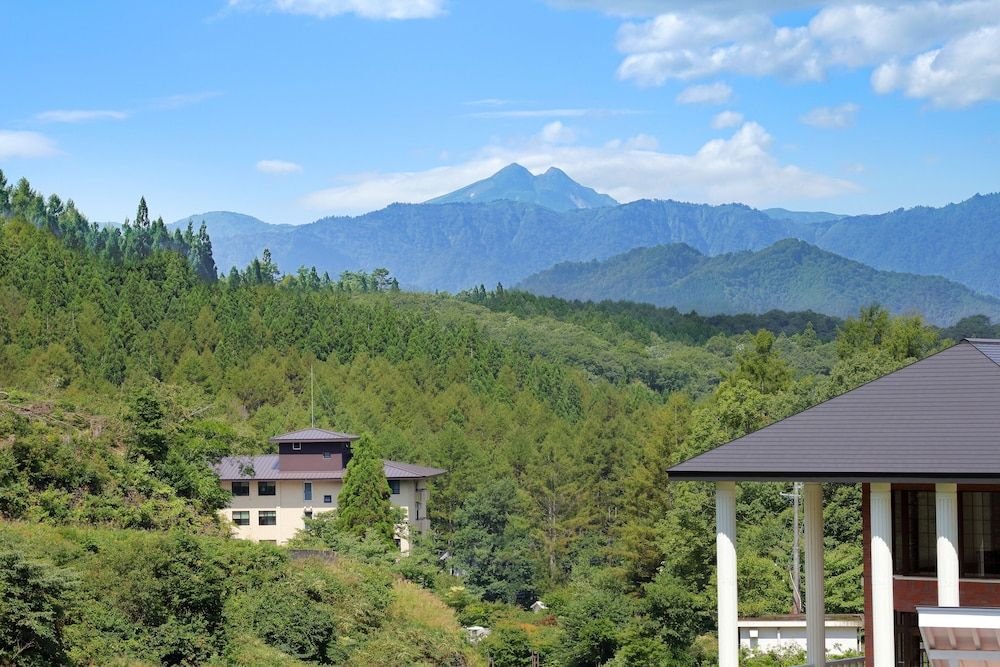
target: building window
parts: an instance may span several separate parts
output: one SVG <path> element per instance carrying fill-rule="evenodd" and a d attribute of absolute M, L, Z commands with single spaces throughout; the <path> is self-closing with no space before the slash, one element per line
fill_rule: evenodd
<path fill-rule="evenodd" d="M 259 525 L 264 526 L 269 526 L 276 525 L 276 511 L 260 511 L 259 514 L 258 521 Z"/>
<path fill-rule="evenodd" d="M 250 486 L 248 481 L 232 481 L 232 496 L 250 496 Z"/>
<path fill-rule="evenodd" d="M 301 447 L 301 443 L 293 443 L 292 446 L 292 450 L 295 451 L 301 451 L 302 445 Z"/>
<path fill-rule="evenodd" d="M 964 491 L 959 494 L 961 573 L 962 577 L 977 578 L 1000 578 L 1000 492 L 976 491 Z"/>
<path fill-rule="evenodd" d="M 392 495 L 400 495 L 400 480 L 388 480 L 389 485 Z"/>
<path fill-rule="evenodd" d="M 265 544 L 276 545 L 277 541 L 272 539 L 270 540 L 259 540 L 260 545 L 261 544 Z"/>
<path fill-rule="evenodd" d="M 313 512 L 314 511 L 308 510 L 304 512 L 304 518 L 307 519 L 312 519 L 313 517 Z"/>
<path fill-rule="evenodd" d="M 330 452 L 326 451 L 328 452 L 323 452 L 323 458 L 326 459 L 331 459 L 332 457 L 332 452 Z"/>
<path fill-rule="evenodd" d="M 935 495 L 933 491 L 913 490 L 894 490 L 893 495 L 893 560 L 895 575 L 932 576 L 936 575 L 936 520 Z"/>
<path fill-rule="evenodd" d="M 325 495 L 324 494 L 323 499 L 324 504 L 332 504 L 332 495 Z"/>
<path fill-rule="evenodd" d="M 304 482 L 304 501 L 311 501 L 313 496 L 312 491 L 313 491 L 312 486 L 312 482 Z"/>
<path fill-rule="evenodd" d="M 232 514 L 232 519 L 233 523 L 239 526 L 246 526 L 250 525 L 250 511 L 234 511 Z"/>
<path fill-rule="evenodd" d="M 258 496 L 272 496 L 276 495 L 276 486 L 275 482 L 271 481 L 258 481 Z"/>

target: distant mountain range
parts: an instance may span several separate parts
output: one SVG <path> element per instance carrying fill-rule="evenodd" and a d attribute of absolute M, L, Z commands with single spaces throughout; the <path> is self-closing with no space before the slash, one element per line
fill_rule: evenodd
<path fill-rule="evenodd" d="M 217 264 L 223 271 L 234 265 L 242 267 L 268 247 L 278 265 L 288 272 L 311 264 L 334 275 L 345 270 L 370 269 L 381 266 L 390 268 L 404 286 L 417 289 L 457 291 L 479 285 L 511 284 L 560 261 L 603 259 L 636 247 L 683 241 L 709 254 L 760 247 L 795 234 L 796 226 L 741 205 L 711 206 L 645 200 L 619 206 L 560 212 L 533 204 L 501 200 L 482 204 L 398 204 L 356 217 L 329 217 L 307 225 L 255 227 L 248 233 L 232 233 L 228 227 L 214 228 L 210 218 L 205 218 L 211 234 Z"/>
<path fill-rule="evenodd" d="M 506 200 L 539 205 L 558 211 L 614 206 L 619 203 L 611 197 L 579 184 L 558 168 L 552 167 L 542 174 L 536 176 L 519 164 L 513 163 L 490 177 L 476 182 L 453 192 L 425 202 L 431 204 L 456 203 L 483 203 L 501 200 Z"/>
<path fill-rule="evenodd" d="M 291 227 L 291 225 L 278 225 L 264 222 L 253 216 L 226 211 L 214 211 L 196 215 L 192 215 L 167 225 L 169 229 L 179 228 L 184 229 L 190 222 L 196 232 L 203 221 L 205 222 L 211 236 L 220 238 L 244 235 L 265 234 L 285 228 Z"/>
<path fill-rule="evenodd" d="M 682 311 L 695 310 L 704 315 L 766 312 L 773 309 L 792 311 L 813 310 L 840 317 L 856 314 L 861 307 L 876 301 L 895 313 L 919 312 L 934 324 L 948 324 L 968 315 L 985 314 L 996 320 L 1000 314 L 1000 299 L 978 294 L 964 286 L 940 277 L 880 271 L 795 239 L 785 239 L 759 251 L 745 251 L 708 257 L 685 243 L 635 249 L 600 262 L 562 263 L 525 279 L 517 287 L 541 295 L 584 300 L 624 300 L 676 307 Z"/>
<path fill-rule="evenodd" d="M 491 177 L 424 204 L 397 204 L 359 216 L 324 218 L 308 225 L 273 225 L 248 216 L 223 211 L 190 216 L 196 227 L 205 219 L 212 237 L 217 265 L 224 271 L 234 265 L 242 267 L 268 247 L 281 268 L 290 272 L 305 264 L 336 275 L 342 271 L 387 267 L 410 289 L 459 291 L 477 285 L 514 284 L 558 263 L 608 259 L 632 249 L 682 243 L 707 256 L 747 250 L 761 250 L 783 239 L 799 239 L 877 269 L 944 277 L 984 293 L 1000 295 L 1000 195 L 977 195 L 966 201 L 939 208 L 920 207 L 877 215 L 857 216 L 778 209 L 757 210 L 741 204 L 707 205 L 658 200 L 642 200 L 620 205 L 554 169 L 537 176 L 514 164 Z"/>

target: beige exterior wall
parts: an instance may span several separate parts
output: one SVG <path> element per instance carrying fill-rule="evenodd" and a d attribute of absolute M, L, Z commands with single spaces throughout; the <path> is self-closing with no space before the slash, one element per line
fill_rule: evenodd
<path fill-rule="evenodd" d="M 250 496 L 231 496 L 229 507 L 219 511 L 223 518 L 231 524 L 233 537 L 255 541 L 273 541 L 278 544 L 284 544 L 303 528 L 305 512 L 312 511 L 314 516 L 321 512 L 335 509 L 342 484 L 340 480 L 312 480 L 312 500 L 306 501 L 304 497 L 304 483 L 310 480 L 283 480 L 275 482 L 275 496 L 259 496 L 257 481 L 250 481 Z M 403 508 L 407 522 L 399 527 L 398 534 L 403 552 L 409 551 L 411 531 L 417 533 L 429 530 L 429 521 L 425 518 L 427 497 L 426 480 L 400 480 L 400 493 L 390 496 L 392 506 Z M 233 524 L 233 513 L 238 511 L 249 511 L 250 524 L 245 526 Z M 276 525 L 259 525 L 261 511 L 275 511 Z M 231 482 L 224 480 L 221 484 L 227 491 L 231 490 Z M 331 496 L 331 503 L 324 502 L 324 496 Z M 418 502 L 420 506 L 420 520 L 417 520 Z"/>

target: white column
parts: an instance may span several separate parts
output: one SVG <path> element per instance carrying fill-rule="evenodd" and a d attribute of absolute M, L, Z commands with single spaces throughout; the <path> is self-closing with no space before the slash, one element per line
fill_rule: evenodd
<path fill-rule="evenodd" d="M 807 646 L 807 662 L 814 667 L 825 667 L 825 627 L 823 518 L 822 487 L 820 483 L 808 483 L 804 485 L 805 505 L 806 602 Z"/>
<path fill-rule="evenodd" d="M 872 638 L 868 638 L 866 650 L 872 652 L 874 667 L 895 667 L 894 616 L 893 592 L 892 527 L 891 485 L 887 483 L 871 483 L 869 497 L 870 511 L 871 545 Z"/>
<path fill-rule="evenodd" d="M 736 482 L 716 482 L 717 564 L 719 667 L 738 667 L 739 656 L 737 574 L 736 547 Z"/>
<path fill-rule="evenodd" d="M 958 508 L 956 484 L 935 484 L 936 514 L 938 603 L 939 607 L 959 607 L 959 559 L 957 551 L 958 539 Z"/>

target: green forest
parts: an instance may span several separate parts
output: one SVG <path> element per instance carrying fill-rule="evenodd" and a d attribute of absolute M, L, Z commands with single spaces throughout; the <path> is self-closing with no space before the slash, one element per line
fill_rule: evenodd
<path fill-rule="evenodd" d="M 524 279 L 517 286 L 533 293 L 583 300 L 613 299 L 643 302 L 661 306 L 674 306 L 683 311 L 695 309 L 706 314 L 760 313 L 775 309 L 794 311 L 817 310 L 843 319 L 875 300 L 894 314 L 920 313 L 930 322 L 941 326 L 975 314 L 1000 315 L 1000 298 L 975 292 L 964 285 L 939 276 L 879 270 L 798 239 L 782 239 L 760 250 L 733 252 L 708 257 L 687 244 L 677 244 L 635 248 L 602 261 L 561 263 Z"/>
<path fill-rule="evenodd" d="M 25 180 L 11 187 L 0 178 L 0 648 L 0 665 L 248 665 L 530 665 L 534 654 L 547 666 L 714 664 L 714 498 L 709 484 L 668 483 L 665 470 L 676 463 L 948 346 L 948 336 L 992 325 L 980 317 L 943 332 L 914 316 L 894 317 L 875 304 L 842 321 L 809 312 L 714 318 L 631 304 L 583 304 L 479 287 L 456 296 L 400 292 L 389 271 L 323 277 L 307 267 L 283 273 L 268 255 L 218 278 L 207 232 L 169 235 L 141 202 L 134 222 L 110 230 L 90 224 L 72 205 L 36 194 Z M 315 375 L 316 425 L 360 434 L 378 456 L 448 469 L 429 486 L 433 534 L 404 558 L 394 558 L 384 540 L 319 517 L 287 548 L 233 541 L 215 511 L 228 502 L 210 466 L 220 455 L 269 452 L 267 437 L 310 423 L 310 373 Z M 791 509 L 780 484 L 743 484 L 739 496 L 741 614 L 787 613 L 790 609 Z M 830 613 L 862 611 L 860 491 L 855 485 L 826 486 L 827 602 Z M 460 627 L 486 625 L 494 632 L 476 646 L 466 642 Z M 748 656 L 747 665 L 795 664 L 802 656 Z M 308 549 L 325 549 L 325 558 L 299 558 Z M 538 598 L 549 607 L 541 614 L 526 610 Z"/>

